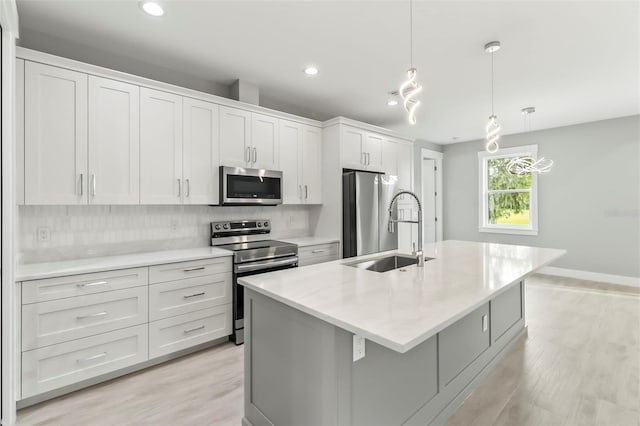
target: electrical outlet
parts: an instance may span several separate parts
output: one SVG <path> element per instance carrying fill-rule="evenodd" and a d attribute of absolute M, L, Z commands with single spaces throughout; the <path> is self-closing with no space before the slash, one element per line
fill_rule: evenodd
<path fill-rule="evenodd" d="M 173 232 L 177 231 L 178 223 L 177 219 L 171 219 L 170 224 L 170 228 Z"/>
<path fill-rule="evenodd" d="M 354 362 L 365 357 L 365 338 L 362 336 L 358 335 L 354 335 L 353 338 L 353 360 Z"/>
<path fill-rule="evenodd" d="M 49 242 L 51 237 L 50 230 L 48 227 L 38 227 L 37 230 L 37 238 L 39 242 Z"/>

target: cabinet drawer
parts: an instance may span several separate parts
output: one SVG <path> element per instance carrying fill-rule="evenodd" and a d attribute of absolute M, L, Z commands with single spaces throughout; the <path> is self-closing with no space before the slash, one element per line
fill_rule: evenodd
<path fill-rule="evenodd" d="M 490 344 L 489 329 L 488 325 L 489 317 L 489 305 L 487 303 L 445 329 L 439 333 L 438 347 L 439 355 L 439 375 L 442 385 L 446 386 L 461 372 L 483 352 L 488 348 Z M 486 316 L 486 322 L 483 322 L 483 316 Z"/>
<path fill-rule="evenodd" d="M 149 356 L 153 358 L 183 349 L 221 337 L 227 336 L 231 334 L 232 311 L 231 304 L 227 304 L 207 309 L 160 320 L 149 323 Z"/>
<path fill-rule="evenodd" d="M 149 287 L 149 302 L 150 307 L 149 316 L 151 321 L 191 312 L 223 304 L 231 303 L 232 273 L 226 273 L 155 284 Z"/>
<path fill-rule="evenodd" d="M 302 247 L 298 249 L 298 254 L 300 261 L 300 266 L 302 266 L 328 261 L 324 258 L 329 258 L 329 260 L 338 260 L 338 243 L 331 243 L 329 244 L 325 244 Z"/>
<path fill-rule="evenodd" d="M 68 276 L 54 278 L 25 281 L 22 284 L 22 303 L 26 304 L 97 293 L 140 286 L 146 286 L 148 283 L 148 267 L 141 267 L 139 268 L 126 269 L 103 272 Z"/>
<path fill-rule="evenodd" d="M 153 266 L 149 267 L 149 280 L 150 284 L 171 281 L 220 273 L 232 271 L 232 261 L 230 256 L 228 257 L 223 257 L 193 261 L 173 263 Z"/>
<path fill-rule="evenodd" d="M 51 346 L 22 353 L 22 397 L 25 398 L 126 367 L 148 360 L 148 336 L 147 325 L 145 324 Z"/>
<path fill-rule="evenodd" d="M 491 331 L 492 341 L 495 342 L 519 320 L 522 318 L 522 312 L 521 283 L 519 283 L 512 288 L 500 294 L 491 301 Z"/>
<path fill-rule="evenodd" d="M 22 350 L 28 350 L 76 339 L 148 322 L 148 289 L 146 286 L 97 294 L 37 303 L 22 306 Z"/>

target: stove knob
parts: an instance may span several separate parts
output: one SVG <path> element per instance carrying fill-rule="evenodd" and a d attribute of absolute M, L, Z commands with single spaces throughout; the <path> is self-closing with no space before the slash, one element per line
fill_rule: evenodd
<path fill-rule="evenodd" d="M 221 228 L 219 224 L 216 224 L 215 227 L 216 230 L 220 230 L 220 228 Z"/>
<path fill-rule="evenodd" d="M 224 224 L 223 227 L 225 230 L 229 228 L 229 225 L 228 224 Z"/>
<path fill-rule="evenodd" d="M 269 226 L 269 222 L 264 222 L 264 227 L 268 227 Z"/>
<path fill-rule="evenodd" d="M 262 227 L 262 223 L 260 222 L 258 222 L 257 225 L 257 227 Z"/>

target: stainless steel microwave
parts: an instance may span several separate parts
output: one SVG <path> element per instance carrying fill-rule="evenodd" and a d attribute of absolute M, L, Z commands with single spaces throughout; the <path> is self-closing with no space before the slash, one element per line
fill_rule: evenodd
<path fill-rule="evenodd" d="M 282 172 L 269 170 L 222 166 L 220 168 L 220 205 L 275 205 L 282 204 Z"/>

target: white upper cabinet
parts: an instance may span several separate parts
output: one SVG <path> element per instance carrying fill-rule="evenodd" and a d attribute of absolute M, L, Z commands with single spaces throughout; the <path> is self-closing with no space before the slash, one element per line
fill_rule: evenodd
<path fill-rule="evenodd" d="M 219 198 L 219 109 L 218 105 L 184 97 L 183 104 L 184 113 L 183 128 L 183 203 L 188 204 L 219 204 Z"/>
<path fill-rule="evenodd" d="M 413 191 L 413 145 L 409 143 L 399 142 L 397 144 L 397 163 L 398 189 Z"/>
<path fill-rule="evenodd" d="M 25 204 L 60 204 L 67 205 L 87 203 L 87 75 L 69 70 L 26 61 L 25 68 L 24 105 L 25 111 L 24 123 L 25 163 Z"/>
<path fill-rule="evenodd" d="M 386 138 L 382 142 L 382 152 L 381 167 L 381 171 L 388 175 L 393 176 L 398 176 L 398 143 L 397 141 Z"/>
<path fill-rule="evenodd" d="M 24 123 L 24 93 L 25 61 L 21 59 L 16 59 L 16 164 L 16 203 L 19 205 L 25 205 L 24 170 Z"/>
<path fill-rule="evenodd" d="M 278 126 L 279 119 L 267 115 L 252 113 L 251 148 L 251 167 L 254 168 L 274 170 L 278 170 Z"/>
<path fill-rule="evenodd" d="M 363 150 L 364 155 L 366 163 L 365 164 L 367 170 L 378 171 L 382 171 L 382 147 L 383 137 L 377 134 L 371 133 L 367 133 Z"/>
<path fill-rule="evenodd" d="M 279 166 L 283 173 L 283 204 L 322 204 L 322 132 L 320 128 L 315 127 L 280 119 L 279 132 Z"/>
<path fill-rule="evenodd" d="M 139 86 L 93 76 L 89 76 L 88 135 L 88 186 L 89 204 L 139 204 L 139 155 L 140 151 L 139 136 Z"/>
<path fill-rule="evenodd" d="M 302 158 L 300 162 L 301 166 L 302 183 L 304 186 L 304 202 L 310 204 L 322 204 L 322 132 L 320 128 L 305 125 L 303 126 L 302 141 L 302 150 L 301 154 Z"/>
<path fill-rule="evenodd" d="M 284 120 L 280 120 L 279 131 L 279 161 L 280 169 L 283 173 L 283 186 L 282 190 L 283 204 L 300 204 L 302 201 L 302 185 L 300 175 L 299 159 L 302 158 L 302 139 L 303 125 L 297 123 Z"/>
<path fill-rule="evenodd" d="M 383 137 L 378 134 L 344 125 L 341 130 L 342 168 L 361 170 L 382 171 L 382 153 Z"/>
<path fill-rule="evenodd" d="M 241 167 L 250 167 L 252 157 L 251 146 L 251 112 L 234 108 L 224 106 L 220 106 L 220 164 L 224 166 Z"/>
<path fill-rule="evenodd" d="M 183 189 L 182 172 L 182 97 L 174 94 L 154 90 L 142 87 L 140 91 L 140 202 L 144 204 L 178 204 L 182 202 Z"/>
<path fill-rule="evenodd" d="M 366 162 L 364 158 L 364 150 L 366 134 L 365 131 L 347 126 L 343 126 L 341 130 L 341 138 L 342 164 L 343 168 L 358 169 L 364 169 Z"/>

